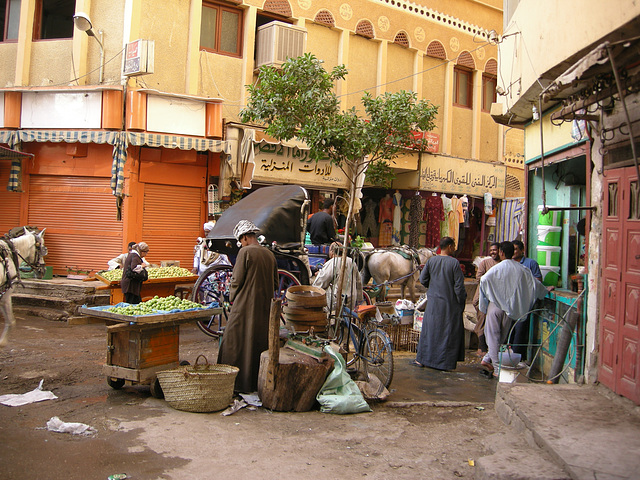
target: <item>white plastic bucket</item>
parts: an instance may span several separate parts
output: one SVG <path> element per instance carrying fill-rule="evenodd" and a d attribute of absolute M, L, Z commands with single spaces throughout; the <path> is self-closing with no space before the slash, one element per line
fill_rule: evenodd
<path fill-rule="evenodd" d="M 537 253 L 537 261 L 540 266 L 553 266 L 557 267 L 560 266 L 560 257 L 561 247 L 553 246 L 545 246 L 539 245 L 536 247 Z"/>
<path fill-rule="evenodd" d="M 547 225 L 539 225 L 537 228 L 538 245 L 547 246 L 561 246 L 561 239 L 562 227 L 551 226 Z"/>
<path fill-rule="evenodd" d="M 542 283 L 547 286 L 557 286 L 559 278 L 560 267 L 546 266 L 540 266 L 542 277 Z"/>
<path fill-rule="evenodd" d="M 539 225 L 558 226 L 562 226 L 562 222 L 563 210 L 556 210 L 550 211 L 546 214 L 542 215 L 543 206 L 539 204 L 538 208 L 539 214 Z M 547 205 L 547 208 L 559 208 L 553 206 Z"/>

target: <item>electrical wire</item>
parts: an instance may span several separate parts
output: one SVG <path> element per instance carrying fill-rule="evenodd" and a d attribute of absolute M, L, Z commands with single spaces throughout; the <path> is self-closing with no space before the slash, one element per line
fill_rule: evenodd
<path fill-rule="evenodd" d="M 78 83 L 78 80 L 86 77 L 99 70 L 104 66 L 105 66 L 119 56 L 124 52 L 125 48 L 123 49 L 112 57 L 112 58 L 105 62 L 103 66 L 100 66 L 90 71 L 83 75 L 77 77 L 68 81 L 56 84 L 48 85 L 49 87 L 67 86 L 73 82 Z M 37 89 L 42 88 L 39 86 L 29 86 L 24 88 L 28 90 L 31 89 Z M 74 71 L 75 74 L 75 68 Z"/>

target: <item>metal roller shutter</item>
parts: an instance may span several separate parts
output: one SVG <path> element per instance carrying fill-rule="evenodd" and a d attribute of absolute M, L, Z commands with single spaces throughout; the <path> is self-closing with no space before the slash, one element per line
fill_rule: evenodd
<path fill-rule="evenodd" d="M 145 184 L 144 190 L 143 241 L 149 244 L 150 249 L 147 259 L 150 263 L 159 264 L 164 260 L 178 260 L 181 267 L 191 269 L 193 265 L 193 252 L 197 237 L 203 235 L 201 221 L 204 215 L 204 192 L 204 188 L 151 184 Z"/>
<path fill-rule="evenodd" d="M 54 273 L 63 274 L 79 270 L 102 270 L 107 268 L 107 261 L 122 252 L 123 222 L 116 220 L 116 210 L 115 199 L 111 192 L 109 178 L 31 175 L 29 195 L 29 224 L 42 228 L 47 227 L 45 242 L 49 252 L 46 261 L 47 265 L 53 266 Z"/>
<path fill-rule="evenodd" d="M 8 185 L 11 160 L 0 160 L 0 235 L 6 234 L 11 228 L 20 226 L 20 205 L 22 193 L 7 191 L 7 185 Z"/>

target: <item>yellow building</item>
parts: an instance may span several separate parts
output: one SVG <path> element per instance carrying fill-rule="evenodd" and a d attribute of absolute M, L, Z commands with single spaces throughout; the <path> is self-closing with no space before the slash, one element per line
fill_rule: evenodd
<path fill-rule="evenodd" d="M 210 191 L 226 204 L 245 189 L 271 183 L 298 183 L 308 188 L 315 203 L 347 186 L 345 180 L 329 167 L 302 168 L 287 176 L 275 167 L 280 162 L 305 162 L 304 146 L 294 143 L 281 145 L 239 121 L 239 112 L 248 99 L 245 86 L 254 82 L 261 65 L 277 65 L 289 57 L 309 51 L 324 61 L 327 69 L 345 63 L 350 73 L 336 88 L 345 109 L 357 105 L 364 90 L 377 94 L 409 89 L 440 107 L 429 153 L 420 156 L 409 152 L 394 163 L 397 176 L 392 187 L 407 195 L 417 190 L 479 197 L 488 192 L 496 199 L 523 196 L 522 132 L 495 124 L 489 115 L 497 81 L 497 49 L 495 41 L 502 29 L 501 0 L 397 1 L 315 2 L 311 0 L 222 1 L 180 0 L 23 0 L 0 2 L 5 11 L 0 50 L 0 106 L 0 144 L 24 154 L 10 153 L 19 167 L 19 191 L 0 193 L 2 230 L 21 224 L 48 226 L 49 262 L 58 274 L 70 269 L 99 270 L 133 239 L 151 244 L 150 260 L 176 259 L 189 266 L 196 237 L 202 234 L 202 224 L 219 204 L 208 204 Z M 8 184 L 11 160 L 0 160 L 0 182 Z M 242 153 L 243 143 L 255 153 L 252 163 Z"/>

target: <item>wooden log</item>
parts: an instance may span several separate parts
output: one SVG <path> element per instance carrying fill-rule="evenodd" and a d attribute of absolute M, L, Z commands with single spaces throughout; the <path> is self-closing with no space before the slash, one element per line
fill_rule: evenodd
<path fill-rule="evenodd" d="M 295 411 L 299 412 L 312 410 L 316 402 L 316 396 L 334 365 L 333 359 L 327 356 L 320 361 L 315 358 L 298 351 L 286 347 L 280 349 L 278 365 L 275 374 L 275 389 L 270 389 L 267 385 L 267 374 L 269 363 L 269 351 L 262 352 L 260 360 L 260 366 L 258 382 L 258 393 L 264 407 L 276 411 Z"/>
<path fill-rule="evenodd" d="M 275 389 L 276 373 L 278 368 L 279 348 L 279 330 L 281 303 L 281 299 L 271 299 L 269 323 L 269 337 L 268 364 L 266 374 L 266 389 L 272 391 Z"/>

